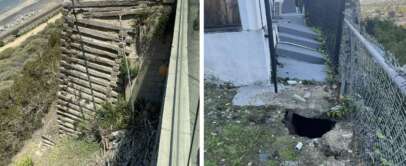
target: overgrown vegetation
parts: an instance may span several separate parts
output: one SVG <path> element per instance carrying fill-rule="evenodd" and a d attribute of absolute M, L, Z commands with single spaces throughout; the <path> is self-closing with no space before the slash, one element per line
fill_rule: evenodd
<path fill-rule="evenodd" d="M 101 128 L 107 130 L 113 131 L 121 129 L 125 129 L 129 123 L 131 117 L 131 113 L 129 108 L 128 103 L 124 98 L 120 98 L 117 103 L 113 104 L 109 102 L 104 103 L 102 106 L 97 112 L 96 117 L 96 125 Z"/>
<path fill-rule="evenodd" d="M 405 65 L 406 63 L 406 28 L 397 25 L 391 20 L 387 19 L 369 18 L 364 23 L 365 29 L 367 33 L 375 37 L 379 43 L 381 43 L 385 48 L 387 50 L 394 54 L 394 55 L 397 59 L 400 65 Z"/>
<path fill-rule="evenodd" d="M 80 166 L 95 165 L 97 159 L 101 149 L 98 143 L 91 140 L 83 139 L 65 138 L 56 144 L 57 145 L 45 153 L 41 159 L 34 164 L 38 165 L 61 166 L 65 165 Z"/>
<path fill-rule="evenodd" d="M 17 161 L 15 165 L 16 166 L 34 166 L 34 165 L 33 161 L 31 157 L 26 157 L 21 160 L 22 161 Z"/>
<path fill-rule="evenodd" d="M 7 65 L 21 65 L 21 71 L 7 75 L 7 79 L 15 81 L 10 88 L 3 89 L 0 93 L 0 150 L 0 165 L 7 165 L 12 157 L 18 152 L 23 145 L 23 141 L 31 137 L 33 131 L 42 126 L 41 120 L 43 115 L 47 113 L 49 107 L 56 97 L 57 85 L 57 74 L 60 56 L 60 45 L 59 41 L 62 22 L 58 22 L 55 24 L 51 24 L 41 33 L 30 38 L 20 46 L 14 49 L 9 49 L 1 53 L 0 68 L 0 79 L 4 79 L 3 75 L 4 71 L 10 70 Z M 11 68 L 16 71 L 19 68 Z M 2 66 L 6 63 L 6 67 Z"/>
<path fill-rule="evenodd" d="M 242 107 L 234 106 L 231 103 L 236 91 L 235 87 L 225 84 L 218 86 L 213 84 L 205 83 L 205 95 L 207 99 L 205 103 L 205 165 L 211 166 L 220 165 L 280 165 L 285 161 L 297 161 L 300 156 L 300 152 L 295 149 L 295 146 L 301 138 L 290 136 L 281 120 L 283 117 L 282 108 L 271 106 L 246 106 Z"/>
<path fill-rule="evenodd" d="M 320 42 L 320 47 L 318 50 L 323 56 L 326 66 L 327 66 L 326 71 L 327 76 L 326 80 L 329 85 L 332 85 L 336 83 L 336 75 L 333 62 L 331 57 L 328 52 L 327 49 L 326 41 L 327 39 L 326 34 L 325 36 L 322 30 L 316 27 L 313 27 L 312 30 L 319 35 L 317 37 L 316 41 Z"/>
<path fill-rule="evenodd" d="M 352 99 L 348 97 L 342 97 L 339 102 L 340 102 L 340 105 L 338 105 L 335 107 L 333 107 L 331 111 L 327 112 L 327 116 L 334 119 L 340 119 L 344 118 L 348 116 L 355 111 L 356 111 L 356 109 Z"/>
<path fill-rule="evenodd" d="M 130 65 L 130 61 L 129 63 L 127 59 L 127 61 L 123 58 L 120 64 L 120 69 L 119 67 L 120 72 L 118 76 L 120 84 L 119 89 L 120 92 L 124 92 L 126 86 L 129 82 L 130 80 L 128 79 L 133 79 L 138 76 L 139 68 L 138 64 L 136 64 Z"/>

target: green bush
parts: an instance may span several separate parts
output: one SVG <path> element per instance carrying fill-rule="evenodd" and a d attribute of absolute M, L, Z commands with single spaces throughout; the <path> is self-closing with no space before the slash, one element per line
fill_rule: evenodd
<path fill-rule="evenodd" d="M 137 64 L 130 66 L 130 64 L 127 60 L 127 64 L 126 62 L 124 58 L 123 58 L 120 64 L 119 72 L 120 70 L 120 72 L 118 76 L 120 84 L 120 85 L 118 89 L 119 92 L 124 92 L 126 86 L 129 82 L 128 76 L 131 80 L 138 76 L 139 68 Z"/>
<path fill-rule="evenodd" d="M 0 47 L 3 47 L 5 44 L 3 41 L 0 41 Z"/>
<path fill-rule="evenodd" d="M 9 58 L 13 55 L 14 51 L 14 49 L 13 48 L 9 48 L 7 49 L 6 49 L 2 52 L 0 54 L 0 60 L 3 60 Z"/>
<path fill-rule="evenodd" d="M 21 45 L 14 49 L 6 50 L 1 55 L 7 55 L 4 57 L 20 58 L 24 65 L 21 70 L 16 72 L 17 73 L 13 78 L 14 84 L 9 88 L 5 89 L 0 92 L 0 150 L 0 165 L 8 165 L 11 159 L 22 147 L 25 140 L 30 138 L 33 132 L 42 126 L 41 119 L 47 112 L 52 102 L 56 99 L 57 85 L 57 75 L 60 56 L 60 47 L 57 42 L 53 47 L 48 39 L 51 33 L 60 33 L 60 25 L 55 25 L 51 24 L 41 33 L 28 39 Z M 30 61 L 25 60 L 29 57 L 33 57 Z M 20 57 L 20 55 L 25 55 Z"/>
<path fill-rule="evenodd" d="M 73 166 L 81 166 L 96 165 L 94 160 L 100 153 L 101 148 L 99 143 L 92 141 L 84 139 L 75 139 L 67 137 L 58 142 L 56 146 L 49 150 L 45 152 L 38 162 L 36 160 L 36 165 L 47 166 L 66 166 L 64 165 Z"/>
<path fill-rule="evenodd" d="M 339 119 L 343 118 L 356 111 L 355 104 L 354 104 L 352 99 L 348 97 L 342 97 L 344 98 L 340 99 L 340 105 L 334 110 L 327 112 L 327 116 L 331 118 Z"/>
<path fill-rule="evenodd" d="M 34 164 L 31 158 L 32 157 L 27 157 L 23 158 L 21 161 L 17 161 L 16 163 L 16 166 L 34 166 Z"/>
<path fill-rule="evenodd" d="M 109 102 L 104 103 L 101 108 L 97 111 L 96 116 L 96 120 L 97 126 L 103 129 L 110 130 L 115 130 L 122 129 L 126 128 L 129 123 L 131 115 L 131 113 L 129 107 L 128 102 L 126 102 L 124 98 L 120 98 L 117 102 L 117 103 L 113 104 Z"/>
<path fill-rule="evenodd" d="M 379 43 L 380 43 L 397 58 L 400 65 L 405 65 L 406 63 L 406 28 L 396 25 L 393 21 L 389 20 L 382 20 L 375 18 L 371 19 L 369 19 L 364 22 L 365 29 L 367 33 L 375 37 Z"/>

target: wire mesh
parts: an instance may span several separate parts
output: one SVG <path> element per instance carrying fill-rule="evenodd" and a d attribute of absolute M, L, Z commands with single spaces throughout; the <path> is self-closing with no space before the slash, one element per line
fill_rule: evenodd
<path fill-rule="evenodd" d="M 354 100 L 357 110 L 353 117 L 357 154 L 361 163 L 365 163 L 365 165 L 406 165 L 406 112 L 406 105 L 405 82 L 399 84 L 399 80 L 406 80 L 393 64 L 387 60 L 390 55 L 386 55 L 386 50 L 378 51 L 383 48 L 377 45 L 368 37 L 361 34 L 359 25 L 354 18 L 359 14 L 354 13 L 353 6 L 346 9 L 346 20 L 351 20 L 343 25 L 343 29 L 340 55 L 339 60 L 339 72 L 341 77 L 342 89 L 342 95 L 349 96 Z"/>

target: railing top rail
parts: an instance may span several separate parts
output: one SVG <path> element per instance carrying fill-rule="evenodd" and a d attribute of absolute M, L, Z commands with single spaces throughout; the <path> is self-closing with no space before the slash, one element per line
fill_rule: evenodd
<path fill-rule="evenodd" d="M 355 35 L 365 47 L 368 52 L 369 52 L 371 56 L 375 61 L 375 62 L 379 64 L 383 69 L 390 77 L 393 81 L 399 88 L 402 93 L 406 95 L 406 78 L 404 77 L 392 67 L 386 63 L 385 59 L 374 46 L 356 29 L 348 19 L 344 19 L 345 24 L 348 25 L 349 28 Z"/>

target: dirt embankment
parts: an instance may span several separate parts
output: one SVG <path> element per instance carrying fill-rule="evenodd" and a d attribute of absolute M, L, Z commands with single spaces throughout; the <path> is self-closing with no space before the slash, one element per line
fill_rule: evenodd
<path fill-rule="evenodd" d="M 46 22 L 38 26 L 27 33 L 17 38 L 13 41 L 9 43 L 2 47 L 0 47 L 0 53 L 9 48 L 17 47 L 18 46 L 24 42 L 25 40 L 34 35 L 35 35 L 44 30 L 49 23 L 55 23 L 55 21 L 62 17 L 62 14 L 60 12 L 59 14 L 53 17 Z"/>

